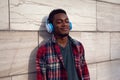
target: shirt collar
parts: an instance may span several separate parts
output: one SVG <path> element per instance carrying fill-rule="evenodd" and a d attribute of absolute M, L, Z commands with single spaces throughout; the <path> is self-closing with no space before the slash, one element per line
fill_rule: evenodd
<path fill-rule="evenodd" d="M 52 34 L 51 41 L 54 43 L 56 43 L 56 39 L 54 34 Z M 69 41 L 70 41 L 74 44 L 76 44 L 76 40 L 73 39 L 69 36 L 68 35 Z"/>

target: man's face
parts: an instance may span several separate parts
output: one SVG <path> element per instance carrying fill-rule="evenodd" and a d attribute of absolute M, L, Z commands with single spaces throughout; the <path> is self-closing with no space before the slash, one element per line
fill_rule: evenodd
<path fill-rule="evenodd" d="M 70 30 L 69 25 L 69 20 L 66 14 L 62 13 L 57 13 L 59 14 L 54 15 L 53 21 L 54 29 L 54 34 L 61 36 L 67 36 L 68 35 Z"/>

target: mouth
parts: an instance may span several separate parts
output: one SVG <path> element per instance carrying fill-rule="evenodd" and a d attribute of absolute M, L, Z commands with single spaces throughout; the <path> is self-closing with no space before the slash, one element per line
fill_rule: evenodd
<path fill-rule="evenodd" d="M 70 29 L 66 28 L 61 28 L 62 31 L 68 31 Z"/>

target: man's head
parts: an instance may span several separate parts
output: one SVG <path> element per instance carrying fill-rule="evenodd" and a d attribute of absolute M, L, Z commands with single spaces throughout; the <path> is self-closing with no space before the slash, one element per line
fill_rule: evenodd
<path fill-rule="evenodd" d="M 63 9 L 56 9 L 52 11 L 51 12 L 49 15 L 48 19 L 48 23 L 51 23 L 52 24 L 54 29 L 53 33 L 56 35 L 61 36 L 67 36 L 69 34 L 70 26 L 69 28 L 70 24 L 68 17 L 66 13 Z"/>
<path fill-rule="evenodd" d="M 51 11 L 49 15 L 48 20 L 49 23 L 53 23 L 53 19 L 55 15 L 59 13 L 63 13 L 67 15 L 65 10 L 61 9 L 55 9 Z"/>

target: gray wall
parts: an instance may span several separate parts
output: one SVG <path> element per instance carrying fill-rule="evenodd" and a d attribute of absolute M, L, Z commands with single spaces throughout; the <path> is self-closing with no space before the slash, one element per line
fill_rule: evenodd
<path fill-rule="evenodd" d="M 57 8 L 62 8 L 66 10 L 70 19 L 70 20 L 73 24 L 73 28 L 71 32 L 70 33 L 71 36 L 76 39 L 83 43 L 85 50 L 85 55 L 88 65 L 90 73 L 91 80 L 120 80 L 120 26 L 120 0 L 63 0 L 10 0 L 0 0 L 0 80 L 35 80 L 36 78 L 35 60 L 36 52 L 37 48 L 38 50 L 38 45 L 40 45 L 50 37 L 50 34 L 47 33 L 44 25 L 46 18 L 51 10 Z"/>

